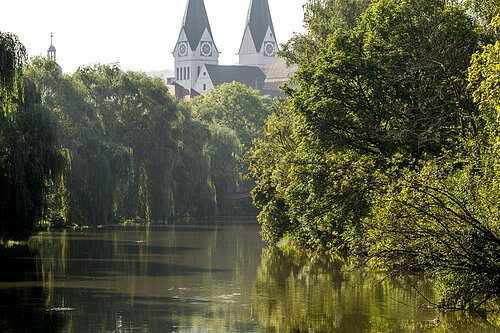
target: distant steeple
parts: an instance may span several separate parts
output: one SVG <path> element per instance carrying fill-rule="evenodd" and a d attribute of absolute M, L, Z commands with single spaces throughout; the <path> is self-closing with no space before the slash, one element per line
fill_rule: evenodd
<path fill-rule="evenodd" d="M 47 51 L 47 58 L 52 61 L 56 62 L 56 49 L 53 45 L 53 34 L 51 31 L 51 44 Z"/>
<path fill-rule="evenodd" d="M 214 42 L 213 37 L 206 10 L 205 5 L 203 0 L 187 0 L 187 4 L 181 29 L 173 54 L 175 61 L 175 72 L 176 82 L 187 89 L 192 89 L 196 81 L 201 72 L 202 67 L 206 64 L 218 65 L 219 52 Z"/>
<path fill-rule="evenodd" d="M 240 60 L 240 65 L 269 65 L 273 63 L 278 49 L 276 37 L 269 6 L 268 0 L 251 0 L 247 17 L 244 34 L 239 52 Z"/>
<path fill-rule="evenodd" d="M 258 52 L 260 52 L 263 43 L 266 36 L 266 33 L 269 27 L 272 33 L 275 34 L 271 15 L 269 7 L 268 0 L 251 0 L 251 1 L 247 18 L 247 25 L 252 35 L 255 47 Z"/>
<path fill-rule="evenodd" d="M 209 22 L 208 17 L 205 6 L 203 0 L 188 0 L 188 2 L 185 13 L 182 27 L 184 30 L 191 48 L 193 51 L 197 48 L 200 41 L 206 29 L 211 39 L 213 39 L 211 28 Z"/>

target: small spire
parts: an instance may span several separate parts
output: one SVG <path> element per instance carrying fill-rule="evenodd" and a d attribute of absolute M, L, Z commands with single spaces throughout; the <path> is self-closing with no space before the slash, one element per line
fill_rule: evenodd
<path fill-rule="evenodd" d="M 52 61 L 56 62 L 56 49 L 53 45 L 53 34 L 51 31 L 51 44 L 48 50 L 47 51 L 47 58 Z"/>

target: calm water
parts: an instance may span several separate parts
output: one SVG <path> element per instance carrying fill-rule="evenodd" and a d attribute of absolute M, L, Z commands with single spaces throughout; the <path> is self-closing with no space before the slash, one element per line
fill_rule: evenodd
<path fill-rule="evenodd" d="M 187 225 L 112 227 L 89 231 L 66 231 L 41 234 L 29 241 L 29 246 L 9 249 L 9 260 L 0 252 L 0 332 L 354 332 L 500 332 L 486 320 L 457 313 L 441 314 L 422 307 L 433 295 L 429 284 L 424 281 L 380 281 L 382 277 L 339 263 L 312 263 L 302 258 L 266 248 L 260 240 L 258 224 L 254 221 L 220 221 Z"/>

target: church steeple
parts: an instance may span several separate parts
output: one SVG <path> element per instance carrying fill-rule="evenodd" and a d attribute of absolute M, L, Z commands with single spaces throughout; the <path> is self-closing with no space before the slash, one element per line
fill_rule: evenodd
<path fill-rule="evenodd" d="M 52 61 L 56 62 L 56 49 L 53 45 L 53 33 L 51 33 L 51 44 L 47 51 L 47 58 Z"/>
<path fill-rule="evenodd" d="M 203 0 L 188 0 L 180 33 L 174 52 L 176 73 L 176 81 L 184 87 L 189 89 L 193 87 L 197 79 L 204 64 L 218 64 L 219 53 L 215 45 L 205 5 Z"/>
<path fill-rule="evenodd" d="M 188 2 L 185 13 L 182 27 L 184 30 L 187 38 L 192 50 L 196 50 L 197 47 L 205 31 L 207 31 L 211 39 L 213 39 L 211 28 L 209 22 L 208 17 L 205 6 L 203 0 L 188 0 Z"/>
<path fill-rule="evenodd" d="M 244 34 L 240 48 L 239 55 L 240 61 L 240 65 L 249 65 L 264 66 L 272 64 L 275 60 L 277 49 L 277 42 L 269 6 L 268 0 L 251 0 L 248 13 Z"/>

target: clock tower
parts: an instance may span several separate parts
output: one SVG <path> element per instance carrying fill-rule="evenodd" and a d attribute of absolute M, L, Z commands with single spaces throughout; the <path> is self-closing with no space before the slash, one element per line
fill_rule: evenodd
<path fill-rule="evenodd" d="M 276 58 L 278 47 L 269 7 L 268 0 L 251 0 L 250 4 L 243 38 L 238 55 L 239 55 L 239 64 L 241 65 L 265 67 L 273 64 Z"/>
<path fill-rule="evenodd" d="M 187 6 L 178 40 L 173 53 L 175 60 L 175 74 L 176 82 L 188 89 L 193 88 L 197 79 L 200 74 L 204 64 L 218 65 L 219 52 L 214 42 L 204 2 L 203 0 L 188 0 Z"/>

